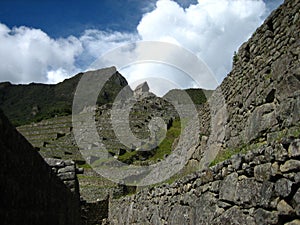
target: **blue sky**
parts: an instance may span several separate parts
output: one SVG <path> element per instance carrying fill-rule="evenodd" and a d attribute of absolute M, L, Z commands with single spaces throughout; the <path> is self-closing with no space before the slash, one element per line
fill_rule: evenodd
<path fill-rule="evenodd" d="M 72 35 L 78 36 L 87 29 L 112 30 L 134 32 L 143 14 L 154 9 L 156 0 L 88 0 L 90 1 L 82 0 L 67 1 L 55 0 L 0 0 L 0 21 L 10 27 L 17 26 L 27 26 L 41 29 L 54 38 L 65 37 Z M 267 6 L 271 10 L 277 7 L 283 0 L 266 0 Z M 191 4 L 196 4 L 198 0 L 178 0 L 177 3 L 183 7 L 187 7 Z"/>
<path fill-rule="evenodd" d="M 284 0 L 198 0 L 179 0 L 175 1 L 167 0 L 91 0 L 87 1 L 29 0 L 0 0 L 0 59 L 2 63 L 0 67 L 0 81 L 10 81 L 14 83 L 28 83 L 33 82 L 56 83 L 80 71 L 88 69 L 88 65 L 107 51 L 121 45 L 137 41 L 150 40 L 166 41 L 180 45 L 188 49 L 206 62 L 215 75 L 218 82 L 222 80 L 230 70 L 233 52 L 250 36 L 272 10 L 280 5 Z M 129 74 L 124 74 L 129 81 L 134 81 L 138 79 L 144 79 L 148 76 L 137 77 L 140 72 L 135 70 Z M 222 53 L 216 51 L 222 47 Z M 186 82 L 185 86 L 193 86 Z M 204 51 L 205 46 L 210 47 Z"/>
<path fill-rule="evenodd" d="M 156 0 L 90 0 L 86 1 L 78 0 L 72 1 L 50 0 L 25 0 L 2 0 L 0 3 L 0 21 L 10 27 L 17 26 L 25 26 L 39 28 L 55 38 L 62 37 L 66 37 L 70 35 L 74 35 L 78 36 L 87 29 L 112 30 L 131 32 L 135 31 L 138 24 L 143 14 L 154 9 Z M 177 1 L 181 6 L 186 7 L 193 3 L 198 3 L 194 0 L 184 0 L 182 1 Z"/>

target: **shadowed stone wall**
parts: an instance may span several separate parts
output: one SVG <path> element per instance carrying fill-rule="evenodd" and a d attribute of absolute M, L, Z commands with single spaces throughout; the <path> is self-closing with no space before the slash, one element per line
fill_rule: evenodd
<path fill-rule="evenodd" d="M 14 127 L 9 122 L 0 110 L 0 149 L 1 153 L 0 160 L 1 167 L 0 174 L 0 218 L 1 224 L 10 225 L 30 224 L 31 225 L 75 225 L 80 224 L 80 203 L 78 195 L 71 192 L 38 153 Z"/>

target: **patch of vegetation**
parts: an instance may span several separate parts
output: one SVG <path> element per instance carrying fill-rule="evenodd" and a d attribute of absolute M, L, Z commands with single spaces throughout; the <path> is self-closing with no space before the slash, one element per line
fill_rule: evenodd
<path fill-rule="evenodd" d="M 251 150 L 252 150 L 261 146 L 267 143 L 265 142 L 257 142 L 253 144 L 244 144 L 239 147 L 235 148 L 228 148 L 223 151 L 220 151 L 216 157 L 210 164 L 210 166 L 213 166 L 221 162 L 231 158 L 234 155 L 239 153 L 244 154 Z"/>
<path fill-rule="evenodd" d="M 299 127 L 294 130 L 291 130 L 290 132 L 291 136 L 298 138 L 300 137 L 300 128 Z"/>
<path fill-rule="evenodd" d="M 163 98 L 176 99 L 176 102 L 177 100 L 179 104 L 184 104 L 186 103 L 180 100 L 186 99 L 184 97 L 180 98 L 181 95 L 184 96 L 184 93 L 187 93 L 195 105 L 200 105 L 206 102 L 207 100 L 204 90 L 195 88 L 191 88 L 191 89 L 182 90 L 176 89 L 174 89 L 168 92 Z M 208 90 L 207 92 L 209 92 Z"/>
<path fill-rule="evenodd" d="M 268 73 L 270 74 L 267 74 L 264 76 L 265 80 L 270 80 L 272 77 L 272 73 Z"/>
<path fill-rule="evenodd" d="M 85 163 L 86 164 L 78 164 L 77 166 L 80 168 L 87 169 L 91 169 L 92 168 L 89 164 Z"/>
<path fill-rule="evenodd" d="M 223 151 L 220 151 L 216 157 L 210 164 L 210 166 L 213 166 L 221 162 L 231 158 L 234 155 L 240 153 L 246 153 L 247 151 L 246 145 L 244 145 L 238 148 L 229 148 Z"/>
<path fill-rule="evenodd" d="M 101 158 L 93 162 L 91 166 L 94 168 L 101 168 L 99 167 L 103 168 L 107 166 L 105 165 L 108 164 L 114 161 L 114 158 L 112 157 L 108 157 L 110 158 Z"/>
<path fill-rule="evenodd" d="M 239 59 L 236 51 L 234 51 L 233 58 L 233 62 L 234 64 L 237 63 L 237 62 Z"/>
<path fill-rule="evenodd" d="M 130 151 L 128 152 L 127 152 L 123 155 L 119 156 L 118 159 L 119 160 L 124 163 L 128 164 L 132 164 L 135 160 L 135 156 L 137 155 L 137 151 Z"/>
<path fill-rule="evenodd" d="M 190 97 L 194 104 L 199 105 L 200 105 L 206 102 L 207 100 L 206 96 L 203 90 L 201 89 L 188 89 L 186 90 L 185 90 Z"/>
<path fill-rule="evenodd" d="M 174 142 L 179 136 L 181 132 L 181 122 L 179 119 L 175 119 L 169 129 L 167 130 L 165 139 L 154 149 L 149 152 L 149 151 L 144 152 L 142 151 L 134 151 L 126 152 L 125 154 L 118 157 L 119 160 L 125 163 L 130 164 L 139 162 L 141 158 L 148 157 L 144 160 L 144 164 L 146 162 L 155 162 L 164 158 L 164 156 L 169 155 L 170 155 L 172 150 L 172 146 Z"/>
<path fill-rule="evenodd" d="M 300 128 L 299 126 L 295 126 L 295 127 L 286 128 L 280 131 L 275 132 L 271 133 L 269 133 L 268 138 L 268 142 L 272 142 L 274 141 L 278 142 L 282 142 L 283 138 L 287 137 L 291 137 L 298 138 L 300 137 Z"/>
<path fill-rule="evenodd" d="M 179 136 L 181 132 L 181 121 L 178 119 L 177 119 L 173 121 L 172 125 L 167 131 L 165 139 L 161 142 L 159 146 L 154 150 L 155 152 L 155 154 L 148 160 L 156 161 L 160 159 L 163 159 L 165 155 L 170 155 L 172 150 L 172 146 L 174 142 Z"/>
<path fill-rule="evenodd" d="M 198 171 L 198 166 L 197 168 L 188 166 L 187 164 L 186 166 L 182 168 L 179 172 L 175 174 L 168 179 L 159 183 L 151 185 L 151 187 L 155 187 L 163 184 L 169 184 L 169 185 L 180 179 L 197 171 Z"/>

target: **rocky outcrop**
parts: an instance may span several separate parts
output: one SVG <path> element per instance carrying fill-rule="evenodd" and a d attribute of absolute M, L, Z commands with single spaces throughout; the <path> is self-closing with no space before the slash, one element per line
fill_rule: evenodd
<path fill-rule="evenodd" d="M 15 130 L 0 110 L 0 143 L 1 155 L 0 160 L 1 164 L 0 177 L 1 181 L 0 188 L 0 216 L 1 224 L 27 224 L 38 225 L 43 224 L 73 225 L 80 224 L 80 204 L 78 196 L 69 189 L 56 175 L 34 148 L 26 140 L 23 136 Z"/>
<path fill-rule="evenodd" d="M 299 200 L 300 188 L 300 165 L 299 157 L 288 153 L 292 151 L 299 153 L 300 138 L 295 140 L 289 140 L 283 144 L 282 143 L 266 144 L 255 149 L 243 155 L 237 155 L 204 171 L 194 173 L 170 185 L 166 184 L 160 186 L 144 189 L 135 195 L 116 200 L 110 200 L 109 220 L 111 224 L 158 224 L 187 224 L 191 225 L 206 224 L 286 224 L 297 223 L 297 219 L 300 215 L 300 204 Z"/>
<path fill-rule="evenodd" d="M 135 88 L 134 92 L 134 96 L 139 97 L 143 95 L 143 94 L 147 94 L 149 91 L 150 90 L 147 82 L 144 82 L 142 83 Z"/>

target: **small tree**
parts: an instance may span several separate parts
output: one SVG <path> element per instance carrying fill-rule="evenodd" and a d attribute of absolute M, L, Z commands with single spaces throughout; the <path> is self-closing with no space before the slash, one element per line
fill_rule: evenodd
<path fill-rule="evenodd" d="M 234 51 L 233 58 L 233 63 L 235 64 L 238 60 L 238 56 L 236 51 Z"/>

